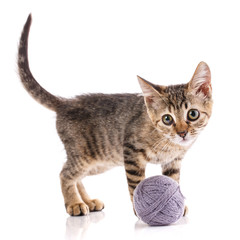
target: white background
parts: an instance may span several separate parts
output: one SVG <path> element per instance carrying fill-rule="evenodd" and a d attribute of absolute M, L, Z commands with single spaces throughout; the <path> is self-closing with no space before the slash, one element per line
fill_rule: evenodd
<path fill-rule="evenodd" d="M 0 159 L 0 239 L 164 239 L 217 239 L 221 238 L 240 239 L 239 228 L 240 204 L 239 189 L 239 160 L 240 110 L 239 106 L 240 58 L 240 8 L 237 1 L 204 1 L 154 1 L 150 0 L 92 1 L 34 1 L 12 0 L 1 2 L 0 15 L 1 36 L 0 41 L 0 102 L 1 106 L 0 129 L 1 152 Z M 198 63 L 203 60 L 207 62 L 211 69 L 214 100 L 213 114 L 210 123 L 186 156 L 183 162 L 181 178 L 181 188 L 189 208 L 189 215 L 174 225 L 165 227 L 149 227 L 140 222 L 133 214 L 123 168 L 117 168 L 98 176 L 86 178 L 84 182 L 90 195 L 105 201 L 105 210 L 86 217 L 69 217 L 65 212 L 59 181 L 59 173 L 66 158 L 63 146 L 58 137 L 55 128 L 55 114 L 32 100 L 22 87 L 17 75 L 16 58 L 18 41 L 24 22 L 31 11 L 33 19 L 29 42 L 29 56 L 31 69 L 35 77 L 43 87 L 54 94 L 65 97 L 71 97 L 82 93 L 97 92 L 112 93 L 121 92 L 141 92 L 135 75 L 139 75 L 155 83 L 163 85 L 185 83 L 189 81 Z M 161 174 L 160 166 L 152 165 L 147 168 L 147 176 Z"/>

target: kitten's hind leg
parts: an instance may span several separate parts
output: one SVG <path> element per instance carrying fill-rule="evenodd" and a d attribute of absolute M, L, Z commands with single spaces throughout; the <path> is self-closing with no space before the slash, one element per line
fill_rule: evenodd
<path fill-rule="evenodd" d="M 75 171 L 72 167 L 67 164 L 66 163 L 60 174 L 61 186 L 65 204 L 66 210 L 68 214 L 72 216 L 87 215 L 89 212 L 89 207 L 84 202 L 80 195 L 79 195 L 77 187 L 77 180 L 80 176 L 79 172 Z"/>
<path fill-rule="evenodd" d="M 99 211 L 103 209 L 104 207 L 104 206 L 103 202 L 97 199 L 91 199 L 87 193 L 83 185 L 81 180 L 78 180 L 77 185 L 77 186 L 79 193 L 81 196 L 83 200 L 88 206 L 90 211 Z"/>

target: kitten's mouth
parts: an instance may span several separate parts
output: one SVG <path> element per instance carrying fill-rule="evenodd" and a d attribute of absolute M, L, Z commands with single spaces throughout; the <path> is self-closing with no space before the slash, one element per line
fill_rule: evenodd
<path fill-rule="evenodd" d="M 189 138 L 183 138 L 179 139 L 179 137 L 177 140 L 173 141 L 179 145 L 184 146 L 189 146 L 193 141 L 193 139 L 188 137 Z"/>
<path fill-rule="evenodd" d="M 185 144 L 190 142 L 190 140 L 188 139 L 183 138 L 180 142 L 181 143 Z"/>

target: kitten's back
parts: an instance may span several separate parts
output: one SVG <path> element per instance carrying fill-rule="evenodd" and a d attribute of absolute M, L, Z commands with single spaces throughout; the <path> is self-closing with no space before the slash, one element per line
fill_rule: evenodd
<path fill-rule="evenodd" d="M 136 94 L 91 94 L 89 95 L 81 95 L 73 99 L 69 99 L 57 109 L 57 130 L 60 137 L 64 144 L 68 154 L 86 157 L 86 161 L 90 159 L 102 159 L 113 162 L 111 163 L 118 165 L 123 163 L 123 147 L 125 140 L 131 136 L 136 129 L 142 129 L 146 116 L 146 111 L 143 97 Z"/>

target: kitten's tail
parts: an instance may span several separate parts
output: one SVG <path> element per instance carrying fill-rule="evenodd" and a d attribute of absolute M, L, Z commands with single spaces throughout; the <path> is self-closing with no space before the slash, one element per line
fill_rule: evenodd
<path fill-rule="evenodd" d="M 36 80 L 34 78 L 31 72 L 29 67 L 28 56 L 28 37 L 32 20 L 31 14 L 30 14 L 23 28 L 20 40 L 18 51 L 18 69 L 19 75 L 23 84 L 25 88 L 32 97 L 37 101 L 43 105 L 51 110 L 56 111 L 58 106 L 60 105 L 62 101 L 61 98 L 59 98 L 53 95 L 40 86 Z"/>

